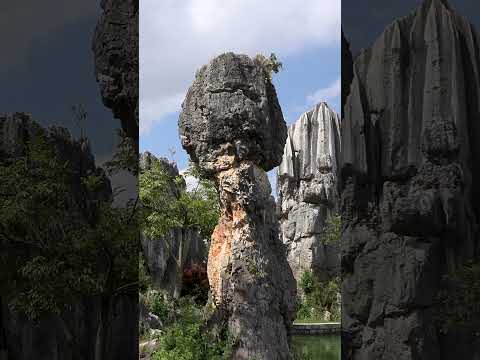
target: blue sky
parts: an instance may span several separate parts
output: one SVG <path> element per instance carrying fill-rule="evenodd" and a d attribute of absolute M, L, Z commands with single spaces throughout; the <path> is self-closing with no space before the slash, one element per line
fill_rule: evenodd
<path fill-rule="evenodd" d="M 233 1 L 224 6 L 225 2 L 220 0 L 186 0 L 181 5 L 172 0 L 159 2 L 155 0 L 145 0 L 140 3 L 140 110 L 140 151 L 149 151 L 156 155 L 171 158 L 177 162 L 179 169 L 188 167 L 188 156 L 182 148 L 179 140 L 177 123 L 181 103 L 197 69 L 215 56 L 223 52 L 232 51 L 252 56 L 259 52 L 269 55 L 273 51 L 283 64 L 283 70 L 274 76 L 274 83 L 286 122 L 290 124 L 321 100 L 327 101 L 335 110 L 339 111 L 340 93 L 340 2 L 336 0 L 285 0 L 280 7 L 275 0 L 262 1 L 261 5 L 252 0 Z M 274 177 L 272 172 L 269 176 L 272 182 Z"/>

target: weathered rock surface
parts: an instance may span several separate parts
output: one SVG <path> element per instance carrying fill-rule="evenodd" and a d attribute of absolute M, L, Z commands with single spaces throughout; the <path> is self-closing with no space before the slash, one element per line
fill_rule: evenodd
<path fill-rule="evenodd" d="M 288 260 L 298 284 L 305 270 L 315 270 L 321 280 L 325 281 L 339 275 L 339 244 L 324 244 L 321 240 L 326 218 L 335 214 L 339 209 L 339 199 L 337 183 L 337 178 L 339 166 L 340 136 L 340 127 L 338 115 L 322 102 L 312 110 L 303 114 L 288 130 L 288 135 L 281 164 L 278 171 L 277 187 L 278 195 L 278 203 L 283 241 L 288 247 Z"/>
<path fill-rule="evenodd" d="M 346 102 L 342 130 L 342 218 L 347 226 L 342 238 L 343 305 L 342 309 L 344 336 L 342 344 L 348 359 L 450 359 L 459 358 L 447 344 L 457 337 L 459 343 L 464 340 L 454 331 L 448 336 L 441 335 L 433 320 L 434 306 L 438 290 L 443 288 L 442 275 L 455 272 L 462 264 L 479 256 L 478 224 L 480 197 L 478 182 L 480 174 L 480 122 L 479 40 L 471 25 L 451 10 L 446 1 L 427 0 L 411 15 L 393 22 L 370 48 L 361 52 L 354 62 L 354 76 Z M 462 359 L 479 358 L 469 343 Z"/>
<path fill-rule="evenodd" d="M 269 182 L 265 171 L 279 165 L 286 136 L 286 127 L 273 85 L 268 80 L 263 68 L 247 56 L 227 53 L 212 60 L 208 65 L 201 68 L 183 103 L 179 122 L 182 144 L 200 168 L 215 179 L 219 190 L 221 210 L 219 222 L 212 235 L 208 263 L 208 273 L 213 303 L 216 308 L 216 314 L 225 319 L 234 341 L 233 359 L 290 359 L 289 332 L 295 313 L 295 282 L 279 237 L 279 228 Z"/>
<path fill-rule="evenodd" d="M 85 359 L 93 359 L 95 355 L 95 340 L 98 324 L 100 304 L 98 300 L 92 297 L 80 299 L 62 314 L 47 316 L 35 323 L 13 312 L 8 306 L 8 299 L 12 294 L 4 290 L 4 284 L 0 284 L 0 356 L 4 350 L 8 349 L 8 359 L 18 360 Z M 54 148 L 57 156 L 68 163 L 72 173 L 72 196 L 85 196 L 87 200 L 82 211 L 89 212 L 96 202 L 110 200 L 112 196 L 111 184 L 102 169 L 96 167 L 94 158 L 86 140 L 73 140 L 66 128 L 54 127 L 44 130 L 27 113 L 14 113 L 12 114 L 0 114 L 0 157 L 16 158 L 24 155 L 27 150 L 27 141 L 41 131 L 45 131 L 47 138 Z M 138 351 L 137 345 L 134 341 L 137 335 L 138 314 L 136 297 L 120 296 L 114 305 L 112 324 L 112 340 L 109 347 L 109 353 L 112 358 L 136 358 Z M 102 185 L 95 191 L 86 193 L 81 181 L 82 177 L 93 174 L 103 176 Z"/>
<path fill-rule="evenodd" d="M 121 120 L 122 127 L 126 134 L 138 144 L 139 113 L 138 104 L 138 25 L 138 0 L 101 0 L 103 13 L 98 22 L 94 35 L 92 46 L 95 57 L 95 70 L 104 104 L 111 109 L 115 117 Z"/>
<path fill-rule="evenodd" d="M 152 285 L 155 289 L 164 291 L 173 296 L 179 270 L 174 255 L 177 255 L 181 241 L 184 241 L 185 247 L 183 263 L 185 267 L 194 264 L 201 264 L 207 261 L 208 248 L 199 232 L 192 229 L 173 229 L 165 238 L 159 239 L 151 239 L 143 233 L 141 239 L 143 253 L 150 276 L 152 281 Z M 153 162 L 159 162 L 173 180 L 179 173 L 176 165 L 164 158 L 157 158 L 149 152 L 143 152 L 140 157 L 140 168 L 143 170 L 149 169 Z M 172 196 L 178 195 L 179 189 L 177 184 L 172 181 L 171 186 L 171 190 Z M 171 248 L 167 247 L 166 242 Z"/>
<path fill-rule="evenodd" d="M 239 56 L 232 53 L 226 53 L 216 58 L 197 72 L 197 76 L 184 101 L 179 121 L 182 144 L 190 155 L 192 160 L 201 164 L 204 170 L 212 175 L 220 171 L 228 169 L 242 161 L 250 161 L 268 171 L 280 163 L 286 136 L 286 127 L 273 85 L 265 79 L 266 75 L 263 68 L 247 56 Z"/>

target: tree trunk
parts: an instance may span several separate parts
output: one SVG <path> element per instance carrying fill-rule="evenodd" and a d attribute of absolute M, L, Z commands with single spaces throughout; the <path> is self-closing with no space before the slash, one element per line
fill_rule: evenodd
<path fill-rule="evenodd" d="M 180 238 L 178 247 L 177 268 L 176 277 L 174 287 L 174 293 L 173 295 L 174 299 L 179 299 L 181 295 L 182 286 L 183 280 L 184 254 L 185 230 L 182 228 L 180 232 Z"/>
<path fill-rule="evenodd" d="M 95 356 L 95 360 L 108 360 L 108 347 L 110 336 L 110 331 L 112 308 L 113 304 L 112 297 L 109 293 L 108 295 L 102 295 L 101 298 L 100 311 L 96 339 Z"/>
<path fill-rule="evenodd" d="M 73 334 L 67 323 L 62 317 L 63 316 L 59 315 L 55 317 L 55 318 L 57 322 L 59 328 L 60 328 L 64 335 L 67 343 L 69 347 L 69 356 L 72 360 L 79 359 L 80 359 L 80 348 L 78 342 L 76 338 Z M 2 360 L 1 358 L 0 356 L 0 360 Z"/>
<path fill-rule="evenodd" d="M 7 343 L 5 326 L 5 322 L 3 318 L 3 303 L 1 295 L 0 297 L 0 360 L 8 360 L 8 354 Z"/>

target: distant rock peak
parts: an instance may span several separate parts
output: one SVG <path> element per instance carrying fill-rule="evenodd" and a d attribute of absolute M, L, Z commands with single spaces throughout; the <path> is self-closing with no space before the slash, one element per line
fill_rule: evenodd
<path fill-rule="evenodd" d="M 298 284 L 305 271 L 318 270 L 317 275 L 324 280 L 334 277 L 339 269 L 338 254 L 338 244 L 326 247 L 321 244 L 321 237 L 326 219 L 337 212 L 339 207 L 339 200 L 337 183 L 339 164 L 339 153 L 341 144 L 339 116 L 330 108 L 326 102 L 320 102 L 311 110 L 301 115 L 299 119 L 289 127 L 287 140 L 278 173 L 277 186 L 278 204 L 283 242 L 288 246 L 288 260 Z"/>
<path fill-rule="evenodd" d="M 309 179 L 315 176 L 316 173 L 337 172 L 340 146 L 340 124 L 338 115 L 324 102 L 320 102 L 311 110 L 302 114 L 298 120 L 289 127 L 287 139 L 281 163 L 278 172 L 279 177 L 290 177 L 298 180 L 303 179 Z"/>

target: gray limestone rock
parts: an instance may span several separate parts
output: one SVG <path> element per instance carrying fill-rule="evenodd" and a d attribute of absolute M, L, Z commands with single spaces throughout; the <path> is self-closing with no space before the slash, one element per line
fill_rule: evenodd
<path fill-rule="evenodd" d="M 267 74 L 261 65 L 247 56 L 225 53 L 215 58 L 197 72 L 194 83 L 189 89 L 182 106 L 179 122 L 181 141 L 193 161 L 201 164 L 203 170 L 210 174 L 230 168 L 233 164 L 243 161 L 251 161 L 267 171 L 279 165 L 286 136 L 286 127 L 274 87 L 270 81 L 266 81 Z"/>
<path fill-rule="evenodd" d="M 104 104 L 111 109 L 115 117 L 120 119 L 123 129 L 128 136 L 138 142 L 139 113 L 138 102 L 138 29 L 139 25 L 138 18 L 138 0 L 101 0 L 103 12 L 97 24 L 92 43 L 95 59 L 95 71 Z"/>
<path fill-rule="evenodd" d="M 289 342 L 290 329 L 295 315 L 296 287 L 279 235 L 279 227 L 269 181 L 265 171 L 279 165 L 286 136 L 286 127 L 274 89 L 261 66 L 246 56 L 227 53 L 214 59 L 200 70 L 183 104 L 179 123 L 182 143 L 193 161 L 204 171 L 215 178 L 220 198 L 221 216 L 212 236 L 208 262 L 208 275 L 215 311 L 212 319 L 223 319 L 234 341 L 232 359 L 256 359 L 273 360 L 290 359 Z"/>
<path fill-rule="evenodd" d="M 303 114 L 288 130 L 288 135 L 281 164 L 278 170 L 277 181 L 278 204 L 283 242 L 288 246 L 288 260 L 298 284 L 305 271 L 314 269 L 321 280 L 325 281 L 339 275 L 339 244 L 324 244 L 321 240 L 326 218 L 335 214 L 339 209 L 339 201 L 337 181 L 339 164 L 340 138 L 340 127 L 338 115 L 323 102 L 316 105 L 314 109 Z"/>
<path fill-rule="evenodd" d="M 444 346 L 457 336 L 460 342 L 464 340 L 458 334 L 442 335 L 433 319 L 437 292 L 443 288 L 442 275 L 453 273 L 467 261 L 478 259 L 479 249 L 478 221 L 480 193 L 475 183 L 479 180 L 480 130 L 480 90 L 478 38 L 471 25 L 453 11 L 445 1 L 427 0 L 412 14 L 396 21 L 387 27 L 371 48 L 361 51 L 354 63 L 354 75 L 345 104 L 342 125 L 342 222 L 347 225 L 342 238 L 342 310 L 344 334 L 343 346 L 345 356 L 350 359 L 388 360 L 392 359 L 453 359 L 450 349 Z M 479 355 L 470 348 L 467 360 Z"/>

